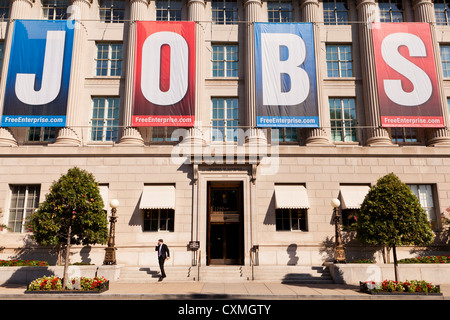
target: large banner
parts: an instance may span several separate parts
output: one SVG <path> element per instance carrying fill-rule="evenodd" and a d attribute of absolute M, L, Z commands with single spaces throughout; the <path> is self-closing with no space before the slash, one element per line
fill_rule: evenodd
<path fill-rule="evenodd" d="M 313 27 L 312 23 L 255 23 L 255 66 L 256 88 L 256 114 L 258 127 L 319 127 L 317 96 L 316 70 Z"/>
<path fill-rule="evenodd" d="M 137 33 L 135 64 L 134 95 L 132 126 L 178 126 L 189 127 L 194 125 L 195 101 L 195 22 L 147 22 L 141 21 L 136 23 Z"/>
<path fill-rule="evenodd" d="M 373 38 L 381 122 L 383 127 L 445 127 L 442 112 L 433 46 L 430 27 L 428 23 L 382 23 L 373 25 Z"/>
<path fill-rule="evenodd" d="M 7 127 L 65 127 L 68 92 L 69 88 L 74 32 L 74 21 L 24 20 L 15 20 L 14 27 L 4 101 L 1 125 Z"/>

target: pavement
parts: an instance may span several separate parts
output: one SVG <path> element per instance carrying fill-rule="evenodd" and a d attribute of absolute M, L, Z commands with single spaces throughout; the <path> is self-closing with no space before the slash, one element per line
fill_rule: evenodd
<path fill-rule="evenodd" d="M 13 284 L 5 284 L 0 286 L 0 300 L 40 300 L 170 300 L 174 301 L 195 300 L 296 300 L 425 300 L 433 300 L 450 301 L 450 284 L 441 286 L 441 295 L 372 295 L 360 292 L 358 286 L 335 284 L 304 284 L 254 281 L 234 283 L 202 282 L 177 282 L 163 281 L 156 283 L 129 283 L 111 282 L 108 290 L 102 293 L 93 293 L 83 294 L 75 293 L 53 294 L 25 293 L 27 285 Z"/>

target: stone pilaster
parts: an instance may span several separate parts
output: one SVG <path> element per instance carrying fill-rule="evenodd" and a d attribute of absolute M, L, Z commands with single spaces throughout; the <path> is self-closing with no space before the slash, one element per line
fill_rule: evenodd
<path fill-rule="evenodd" d="M 260 17 L 259 17 L 262 6 L 261 0 L 248 0 L 244 3 L 245 13 L 245 66 L 246 70 L 245 85 L 245 90 L 246 94 L 245 99 L 246 117 L 245 126 L 246 126 L 245 130 L 249 130 L 246 136 L 246 141 L 251 144 L 260 143 L 266 143 L 267 141 L 266 137 L 263 131 L 256 128 L 256 95 L 255 86 L 256 88 L 255 79 L 255 50 L 254 27 L 254 23 L 260 21 Z"/>
<path fill-rule="evenodd" d="M 206 119 L 202 119 L 201 105 L 204 88 L 203 60 L 204 54 L 204 30 L 205 12 L 206 4 L 204 0 L 189 0 L 187 4 L 188 8 L 188 20 L 196 22 L 195 28 L 196 44 L 195 42 L 196 57 L 195 80 L 195 127 L 189 129 L 189 133 L 184 142 L 190 142 L 194 144 L 201 145 L 206 144 L 203 134 L 202 122 L 204 124 Z"/>
<path fill-rule="evenodd" d="M 129 0 L 130 12 L 130 20 L 128 33 L 127 50 L 126 73 L 126 79 L 125 94 L 123 116 L 123 120 L 124 130 L 120 142 L 121 144 L 138 145 L 144 145 L 144 141 L 138 129 L 132 127 L 133 92 L 134 90 L 134 73 L 135 57 L 136 35 L 136 21 L 148 20 L 146 15 L 148 4 L 148 0 Z"/>
<path fill-rule="evenodd" d="M 322 90 L 322 81 L 321 76 L 322 76 L 320 60 L 320 29 L 317 23 L 323 20 L 320 15 L 319 8 L 319 0 L 303 0 L 301 4 L 302 21 L 313 23 L 315 52 L 316 67 L 317 81 L 317 96 L 319 123 L 319 128 L 308 129 L 307 132 L 306 145 L 319 145 L 330 144 L 329 132 L 328 134 L 324 128 L 328 126 L 330 122 L 329 117 L 329 111 L 328 106 L 324 104 Z"/>
<path fill-rule="evenodd" d="M 372 36 L 372 24 L 375 11 L 377 5 L 375 0 L 357 0 L 357 7 L 359 22 L 359 37 L 361 54 L 362 74 L 364 97 L 364 102 L 366 118 L 366 123 L 369 128 L 368 131 L 367 145 L 375 146 L 379 145 L 384 146 L 393 144 L 386 129 L 381 127 L 381 121 L 380 116 L 378 94 L 376 76 L 375 70 L 374 51 Z"/>
<path fill-rule="evenodd" d="M 82 53 L 87 44 L 87 33 L 82 21 L 87 17 L 91 4 L 91 0 L 73 0 L 72 5 L 76 9 L 72 8 L 72 14 L 76 14 L 73 18 L 75 22 L 72 62 L 66 117 L 66 127 L 59 129 L 54 145 L 80 146 L 82 142 L 80 137 L 82 136 L 81 132 L 82 128 L 76 126 L 80 123 L 78 118 L 80 107 L 79 103 L 80 98 L 83 94 L 83 81 L 84 83 L 83 66 L 84 62 Z"/>
<path fill-rule="evenodd" d="M 33 6 L 34 0 L 12 0 L 10 6 L 10 20 L 7 31 L 6 36 L 4 51 L 3 64 L 0 81 L 0 88 L 1 92 L 5 92 L 7 76 L 9 64 L 8 65 L 9 60 L 11 47 L 12 37 L 14 26 L 14 20 L 27 18 L 31 9 Z M 17 142 L 9 128 L 5 128 L 1 127 L 0 130 L 0 146 L 17 146 Z M 0 115 L 2 114 L 3 108 L 4 99 L 4 95 L 0 95 Z"/>
<path fill-rule="evenodd" d="M 449 114 L 447 106 L 446 96 L 442 86 L 443 80 L 442 64 L 440 56 L 440 49 L 436 37 L 435 25 L 436 21 L 435 15 L 434 6 L 431 0 L 413 0 L 413 6 L 415 21 L 418 22 L 430 23 L 431 32 L 437 72 L 438 78 L 439 91 L 441 99 L 441 107 L 446 128 L 438 128 L 428 129 L 427 136 L 428 139 L 427 144 L 430 146 L 450 145 L 450 130 L 448 129 L 449 125 Z"/>

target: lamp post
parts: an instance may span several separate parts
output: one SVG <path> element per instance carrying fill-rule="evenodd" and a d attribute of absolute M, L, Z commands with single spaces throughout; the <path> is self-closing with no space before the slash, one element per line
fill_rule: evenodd
<path fill-rule="evenodd" d="M 344 247 L 343 246 L 340 234 L 340 217 L 338 212 L 338 208 L 340 205 L 340 201 L 337 199 L 332 199 L 331 201 L 331 205 L 333 208 L 333 220 L 335 224 L 335 243 L 334 262 L 337 263 L 346 263 Z"/>
<path fill-rule="evenodd" d="M 115 251 L 117 250 L 115 247 L 115 223 L 117 220 L 116 214 L 117 208 L 119 205 L 119 201 L 116 199 L 112 199 L 110 202 L 111 211 L 110 224 L 110 233 L 108 242 L 108 246 L 105 250 L 105 256 L 103 264 L 106 265 L 115 265 L 116 263 L 116 258 Z"/>

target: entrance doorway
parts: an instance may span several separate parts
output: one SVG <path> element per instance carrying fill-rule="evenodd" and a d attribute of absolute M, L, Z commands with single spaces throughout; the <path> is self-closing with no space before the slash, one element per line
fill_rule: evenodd
<path fill-rule="evenodd" d="M 207 265 L 243 265 L 243 254 L 244 250 L 243 245 L 243 189 L 242 182 L 208 182 L 208 219 L 207 242 L 208 246 L 207 251 Z"/>

